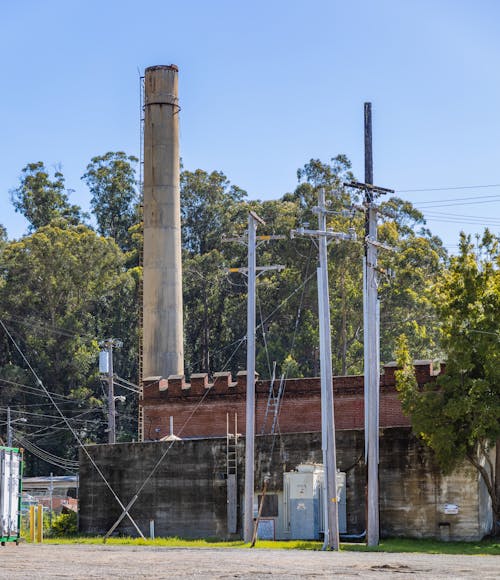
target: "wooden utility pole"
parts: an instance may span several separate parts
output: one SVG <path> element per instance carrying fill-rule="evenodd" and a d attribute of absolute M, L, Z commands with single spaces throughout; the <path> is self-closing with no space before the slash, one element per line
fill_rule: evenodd
<path fill-rule="evenodd" d="M 256 273 L 256 235 L 257 223 L 265 224 L 255 213 L 249 211 L 248 220 L 248 286 L 247 309 L 247 374 L 246 407 L 245 448 L 245 494 L 244 525 L 244 542 L 252 542 L 253 526 L 254 480 L 254 449 L 255 427 L 255 319 L 256 312 L 255 307 Z"/>
<path fill-rule="evenodd" d="M 116 412 L 115 407 L 114 384 L 113 355 L 113 347 L 120 348 L 123 346 L 122 341 L 114 338 L 110 338 L 101 342 L 100 346 L 106 349 L 107 353 L 107 358 L 106 363 L 100 371 L 107 373 L 108 391 L 108 443 L 113 445 L 116 441 Z"/>
<path fill-rule="evenodd" d="M 372 122 L 371 103 L 364 103 L 365 178 L 365 183 L 352 182 L 344 185 L 355 188 L 364 192 L 365 221 L 365 252 L 363 260 L 363 307 L 364 329 L 364 395 L 365 417 L 365 460 L 367 464 L 367 545 L 376 546 L 379 542 L 379 489 L 378 474 L 379 452 L 379 401 L 380 365 L 378 280 L 377 273 L 378 247 L 383 246 L 377 239 L 377 210 L 376 199 L 380 194 L 394 193 L 393 190 L 373 186 Z"/>
<path fill-rule="evenodd" d="M 252 543 L 254 524 L 253 512 L 254 498 L 254 450 L 255 428 L 255 356 L 256 310 L 255 305 L 257 272 L 262 272 L 270 270 L 282 270 L 284 266 L 272 266 L 256 267 L 256 250 L 259 242 L 285 238 L 282 236 L 274 235 L 256 236 L 257 224 L 265 225 L 264 221 L 255 212 L 250 211 L 248 217 L 247 243 L 248 247 L 247 268 L 230 268 L 228 272 L 241 272 L 247 274 L 248 282 L 247 307 L 247 373 L 246 406 L 245 449 L 245 469 L 243 538 L 246 543 Z M 224 238 L 224 242 L 244 242 L 239 238 Z"/>
<path fill-rule="evenodd" d="M 331 338 L 328 272 L 328 254 L 327 250 L 328 242 L 332 240 L 356 240 L 355 232 L 352 230 L 347 233 L 334 232 L 327 228 L 327 213 L 333 213 L 327 210 L 324 190 L 320 189 L 318 206 L 312 209 L 318 216 L 318 230 L 311 230 L 300 228 L 291 232 L 292 236 L 296 235 L 314 238 L 318 240 L 319 254 L 319 266 L 317 270 L 318 286 L 318 297 L 320 336 L 321 396 L 322 445 L 324 468 L 324 510 L 325 518 L 324 530 L 325 538 L 324 547 L 333 550 L 339 550 L 338 503 L 335 432 Z"/>
<path fill-rule="evenodd" d="M 367 478 L 368 482 L 367 505 L 367 546 L 376 546 L 379 542 L 379 493 L 378 478 L 379 446 L 379 346 L 378 342 L 379 330 L 377 276 L 376 272 L 378 256 L 376 245 L 365 243 L 364 273 L 365 290 L 364 311 L 364 324 L 366 340 L 364 347 L 365 404 L 368 411 L 367 422 L 365 426 L 365 435 L 367 443 Z M 365 183 L 373 186 L 372 126 L 371 109 L 371 103 L 364 103 L 365 177 Z M 377 241 L 377 211 L 374 205 L 374 196 L 372 190 L 366 189 L 365 194 L 366 213 L 365 222 L 365 240 Z"/>

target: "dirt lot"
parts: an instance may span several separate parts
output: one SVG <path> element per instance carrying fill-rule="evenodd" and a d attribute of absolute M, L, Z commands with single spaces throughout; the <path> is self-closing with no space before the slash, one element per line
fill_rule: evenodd
<path fill-rule="evenodd" d="M 230 579 L 265 578 L 282 579 L 351 578 L 378 579 L 407 577 L 433 579 L 480 578 L 484 580 L 500 578 L 500 557 L 490 556 L 453 556 L 443 555 L 364 553 L 348 552 L 336 553 L 276 550 L 165 548 L 121 546 L 79 545 L 34 545 L 22 544 L 18 547 L 9 544 L 0 550 L 0 579 L 49 579 L 135 578 L 174 579 L 205 578 Z"/>

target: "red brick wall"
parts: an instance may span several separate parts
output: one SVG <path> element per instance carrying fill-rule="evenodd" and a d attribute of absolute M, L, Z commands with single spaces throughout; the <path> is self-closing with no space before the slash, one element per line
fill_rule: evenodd
<path fill-rule="evenodd" d="M 229 373 L 216 373 L 211 384 L 206 374 L 191 375 L 191 383 L 185 383 L 182 377 L 171 377 L 167 380 L 156 378 L 144 381 L 144 417 L 145 439 L 159 439 L 169 434 L 169 417 L 173 416 L 175 436 L 187 437 L 226 436 L 227 416 L 229 412 L 230 432 L 234 432 L 234 419 L 236 413 L 239 433 L 245 434 L 245 406 L 246 372 L 239 372 L 235 382 Z M 279 417 L 279 430 L 284 433 L 310 432 L 319 431 L 321 427 L 320 388 L 320 378 L 290 379 L 286 381 Z M 364 417 L 363 376 L 334 377 L 333 383 L 336 430 L 363 429 Z M 395 387 L 394 366 L 388 365 L 381 376 L 380 387 L 380 428 L 410 426 L 409 419 L 403 415 Z M 269 390 L 269 381 L 256 381 L 256 433 L 260 433 L 263 425 Z M 415 366 L 418 383 L 422 385 L 435 379 L 431 361 L 419 361 Z M 273 420 L 271 411 L 268 417 L 265 432 L 269 434 Z"/>

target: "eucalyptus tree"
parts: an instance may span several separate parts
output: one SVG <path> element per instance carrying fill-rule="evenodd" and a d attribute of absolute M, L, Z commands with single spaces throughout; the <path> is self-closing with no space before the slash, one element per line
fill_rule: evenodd
<path fill-rule="evenodd" d="M 52 177 L 42 161 L 27 164 L 22 170 L 19 186 L 10 191 L 11 200 L 16 211 L 22 214 L 29 223 L 29 231 L 33 232 L 39 228 L 48 225 L 53 219 L 63 218 L 74 225 L 82 222 L 87 216 L 83 214 L 79 206 L 70 204 L 64 176 L 60 170 L 56 170 Z"/>
<path fill-rule="evenodd" d="M 122 250 L 129 250 L 132 244 L 130 228 L 139 222 L 138 205 L 139 200 L 137 190 L 136 167 L 138 159 L 119 150 L 118 152 L 108 152 L 101 156 L 93 157 L 81 179 L 86 183 L 92 195 L 90 203 L 97 222 L 97 229 L 100 234 L 107 237 L 113 238 Z"/>

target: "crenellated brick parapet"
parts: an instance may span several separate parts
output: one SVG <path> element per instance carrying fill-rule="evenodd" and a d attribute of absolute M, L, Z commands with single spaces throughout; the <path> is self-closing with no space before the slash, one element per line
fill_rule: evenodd
<path fill-rule="evenodd" d="M 172 375 L 166 379 L 159 377 L 149 377 L 144 380 L 144 399 L 148 400 L 160 398 L 165 399 L 181 398 L 204 395 L 208 389 L 213 397 L 228 395 L 237 396 L 246 393 L 247 371 L 239 371 L 234 381 L 231 372 L 214 372 L 211 382 L 207 373 L 192 374 L 189 384 L 183 375 Z M 334 376 L 333 381 L 334 394 L 340 395 L 357 394 L 363 391 L 364 383 L 364 375 L 349 375 L 347 376 Z M 320 393 L 320 377 L 310 377 L 307 378 L 286 379 L 286 391 L 288 395 L 298 395 Z M 444 371 L 444 364 L 436 372 L 433 368 L 432 361 L 415 361 L 415 367 L 417 382 L 421 385 L 432 382 L 439 373 Z M 384 372 L 380 378 L 380 384 L 381 390 L 395 390 L 395 372 L 397 368 L 396 363 L 390 363 L 384 366 Z M 256 373 L 256 394 L 268 394 L 270 384 L 270 380 L 259 380 Z"/>
<path fill-rule="evenodd" d="M 143 404 L 145 423 L 145 439 L 160 438 L 168 434 L 170 416 L 174 417 L 174 433 L 183 437 L 222 436 L 226 434 L 228 415 L 232 422 L 237 415 L 239 433 L 245 433 L 245 407 L 247 371 L 239 371 L 234 379 L 230 372 L 219 372 L 210 377 L 205 373 L 192 374 L 188 383 L 182 375 L 171 376 L 166 379 L 159 377 L 150 377 L 144 380 L 144 395 Z M 279 418 L 280 432 L 289 433 L 316 431 L 320 429 L 321 411 L 320 405 L 321 395 L 320 377 L 286 379 Z M 362 375 L 334 376 L 333 384 L 336 429 L 362 429 L 364 422 L 364 379 Z M 396 365 L 392 363 L 384 366 L 384 371 L 380 378 L 380 428 L 410 426 L 410 420 L 403 415 L 398 395 L 395 388 L 395 377 Z M 258 379 L 256 374 L 256 433 L 261 432 L 265 414 L 271 381 Z M 434 370 L 431 361 L 415 361 L 416 378 L 420 386 L 433 381 L 442 369 Z M 268 431 L 272 422 L 272 417 L 263 430 Z M 193 414 L 193 408 L 203 398 L 202 402 Z M 275 383 L 275 391 L 278 386 L 278 379 Z"/>

